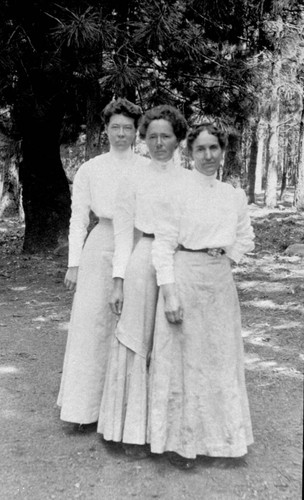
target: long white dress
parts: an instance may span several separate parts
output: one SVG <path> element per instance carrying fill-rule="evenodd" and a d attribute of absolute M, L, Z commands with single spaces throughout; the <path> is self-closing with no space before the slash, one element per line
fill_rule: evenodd
<path fill-rule="evenodd" d="M 130 150 L 121 154 L 113 150 L 108 153 L 98 156 L 82 165 L 76 174 L 73 185 L 72 210 L 69 238 L 69 267 L 79 266 L 77 285 L 74 297 L 64 360 L 63 371 L 57 403 L 61 408 L 60 418 L 65 421 L 86 424 L 98 421 L 98 419 L 110 344 L 116 325 L 116 319 L 109 306 L 109 299 L 112 288 L 112 262 L 114 247 L 113 220 L 114 206 L 118 187 L 123 180 L 150 160 L 135 154 Z M 99 223 L 92 229 L 83 247 L 87 231 L 90 209 L 99 217 Z"/>
<path fill-rule="evenodd" d="M 148 439 L 153 453 L 173 451 L 187 458 L 194 458 L 199 455 L 234 457 L 244 455 L 247 451 L 247 446 L 253 442 L 250 415 L 245 382 L 240 310 L 229 258 L 238 262 L 244 253 L 253 249 L 254 236 L 248 213 L 245 192 L 195 171 L 192 177 L 170 196 L 159 206 L 155 240 L 153 244 L 152 257 L 157 273 L 158 284 L 175 283 L 184 313 L 182 324 L 170 324 L 165 317 L 163 297 L 160 293 L 154 336 L 154 345 L 151 363 Z M 186 249 L 222 248 L 227 254 L 214 256 L 207 253 L 179 250 L 181 244 Z"/>
<path fill-rule="evenodd" d="M 132 178 L 128 178 L 122 185 L 118 197 L 114 218 L 115 250 L 113 262 L 113 276 L 124 278 L 124 302 L 121 317 L 118 323 L 110 354 L 97 431 L 102 434 L 106 440 L 121 441 L 132 444 L 144 444 L 146 440 L 147 421 L 148 375 L 149 356 L 151 352 L 158 294 L 155 271 L 151 261 L 151 247 L 153 239 L 148 237 L 142 237 L 137 244 L 131 256 L 132 244 L 132 235 L 134 227 L 144 233 L 153 234 L 155 227 L 154 220 L 155 208 L 170 186 L 174 186 L 177 179 L 192 174 L 171 161 L 164 165 L 153 161 Z"/>

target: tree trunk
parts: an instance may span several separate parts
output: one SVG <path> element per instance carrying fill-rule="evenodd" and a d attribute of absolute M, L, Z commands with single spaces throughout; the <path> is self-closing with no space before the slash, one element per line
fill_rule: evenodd
<path fill-rule="evenodd" d="M 278 94 L 278 89 L 280 81 L 281 63 L 281 59 L 280 54 L 276 54 L 272 67 L 272 79 L 271 77 L 272 89 L 270 98 L 269 113 L 269 130 L 268 153 L 268 162 L 266 186 L 265 199 L 266 206 L 273 209 L 277 204 L 277 194 L 278 172 L 278 134 L 280 101 Z"/>
<path fill-rule="evenodd" d="M 85 159 L 88 160 L 100 154 L 101 150 L 100 146 L 101 132 L 101 119 L 96 116 L 96 106 L 95 99 L 88 95 L 87 100 L 87 111 L 86 134 L 86 138 Z"/>
<path fill-rule="evenodd" d="M 289 128 L 288 140 L 287 159 L 288 157 L 287 180 L 287 186 L 296 187 L 297 170 L 299 150 L 299 146 L 300 132 L 297 128 Z M 300 122 L 301 124 L 301 119 Z"/>
<path fill-rule="evenodd" d="M 304 97 L 303 95 L 302 111 L 301 116 L 299 136 L 299 152 L 298 159 L 297 176 L 295 194 L 295 205 L 297 210 L 304 211 Z"/>
<path fill-rule="evenodd" d="M 255 203 L 255 190 L 256 172 L 257 160 L 258 148 L 257 133 L 258 123 L 259 122 L 255 121 L 252 128 L 251 137 L 250 158 L 248 168 L 248 181 L 249 185 L 248 194 L 248 204 Z"/>
<path fill-rule="evenodd" d="M 280 148 L 280 154 L 282 167 L 281 186 L 279 200 L 282 201 L 287 185 L 287 181 L 288 159 L 288 133 L 286 133 L 286 128 L 287 127 L 283 126 L 281 131 L 281 135 L 280 142 L 282 145 Z"/>
<path fill-rule="evenodd" d="M 61 126 L 61 114 L 54 110 L 38 118 L 27 118 L 27 128 L 22 131 L 22 150 L 23 160 L 20 166 L 21 181 L 23 188 L 23 203 L 25 218 L 25 233 L 23 251 L 29 253 L 33 253 L 55 248 L 57 246 L 59 237 L 65 237 L 68 231 L 70 212 L 70 194 L 68 182 L 63 169 L 60 156 L 60 146 L 59 142 Z"/>
<path fill-rule="evenodd" d="M 21 187 L 19 181 L 18 165 L 17 148 L 14 142 L 4 137 L 0 137 L 0 217 L 7 216 L 19 216 L 22 221 L 22 212 L 20 204 L 21 194 Z"/>
<path fill-rule="evenodd" d="M 87 106 L 86 129 L 86 144 L 85 159 L 88 160 L 105 151 L 105 144 L 103 131 L 104 127 L 101 116 L 103 108 L 107 105 L 111 98 L 110 94 L 101 95 L 99 84 L 97 80 L 95 81 L 89 87 L 87 95 Z"/>
<path fill-rule="evenodd" d="M 241 181 L 242 165 L 239 156 L 239 136 L 235 133 L 231 133 L 233 134 L 229 134 L 227 148 L 226 148 L 224 164 L 223 171 L 223 182 L 231 182 L 234 186 L 239 186 Z"/>
<path fill-rule="evenodd" d="M 264 120 L 260 119 L 257 128 L 257 157 L 256 162 L 255 181 L 255 185 L 254 189 L 255 195 L 261 194 L 263 189 L 263 178 L 265 158 L 266 154 L 265 154 L 267 134 Z"/>
<path fill-rule="evenodd" d="M 278 169 L 277 160 L 278 162 L 277 154 L 278 142 L 277 131 L 276 131 L 278 123 L 273 115 L 272 120 L 269 126 L 269 130 L 268 153 L 268 162 L 267 175 L 265 197 L 265 203 L 268 208 L 274 208 L 277 204 L 277 195 Z"/>

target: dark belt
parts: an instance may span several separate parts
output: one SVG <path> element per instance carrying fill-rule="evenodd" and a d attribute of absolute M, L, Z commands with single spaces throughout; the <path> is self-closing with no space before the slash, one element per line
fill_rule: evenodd
<path fill-rule="evenodd" d="M 143 233 L 142 236 L 145 237 L 149 238 L 153 238 L 156 236 L 152 233 Z"/>
<path fill-rule="evenodd" d="M 179 245 L 178 249 L 182 251 L 193 252 L 207 253 L 208 255 L 213 256 L 223 255 L 226 253 L 224 249 L 222 248 L 210 248 L 196 249 L 192 249 L 186 248 L 182 245 Z"/>

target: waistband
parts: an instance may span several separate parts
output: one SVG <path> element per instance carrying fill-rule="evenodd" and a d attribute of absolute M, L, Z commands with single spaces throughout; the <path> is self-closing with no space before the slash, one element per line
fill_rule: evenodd
<path fill-rule="evenodd" d="M 206 253 L 210 256 L 214 256 L 215 257 L 220 255 L 224 255 L 226 253 L 224 249 L 222 248 L 210 248 L 196 249 L 192 249 L 186 248 L 182 245 L 179 245 L 178 250 L 183 251 L 191 252 Z"/>
<path fill-rule="evenodd" d="M 143 232 L 142 237 L 153 238 L 156 236 L 152 233 L 144 233 Z"/>

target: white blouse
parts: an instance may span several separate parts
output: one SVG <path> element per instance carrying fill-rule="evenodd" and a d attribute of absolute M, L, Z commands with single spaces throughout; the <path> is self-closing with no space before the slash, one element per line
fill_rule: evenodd
<path fill-rule="evenodd" d="M 114 217 L 114 228 L 115 248 L 113 260 L 113 277 L 117 277 L 124 278 L 127 264 L 133 248 L 133 242 L 134 228 L 145 233 L 155 233 L 155 210 L 160 200 L 166 196 L 168 189 L 175 185 L 176 181 L 190 173 L 172 160 L 164 164 L 152 160 L 149 164 L 133 172 L 132 176 L 125 178 L 120 187 L 118 193 Z"/>
<path fill-rule="evenodd" d="M 194 170 L 191 175 L 187 177 L 187 181 L 179 185 L 178 189 L 170 190 L 166 199 L 158 206 L 157 225 L 155 232 L 156 237 L 152 247 L 152 259 L 157 272 L 157 280 L 159 285 L 170 283 L 174 283 L 174 254 L 179 244 L 189 249 L 220 248 L 225 249 L 227 256 L 238 263 L 244 253 L 250 251 L 254 248 L 254 235 L 249 216 L 245 192 L 241 189 L 236 189 L 230 185 L 219 181 Z"/>
<path fill-rule="evenodd" d="M 125 176 L 131 175 L 132 171 L 137 169 L 140 165 L 150 163 L 147 158 L 134 154 L 130 148 L 128 151 L 122 153 L 112 150 L 108 153 L 100 155 L 86 162 L 80 167 L 75 176 L 73 184 L 72 203 L 72 213 L 70 221 L 69 238 L 69 250 L 68 267 L 79 266 L 80 258 L 89 223 L 89 214 L 91 209 L 97 217 L 102 218 L 113 219 L 115 201 L 119 185 Z"/>

